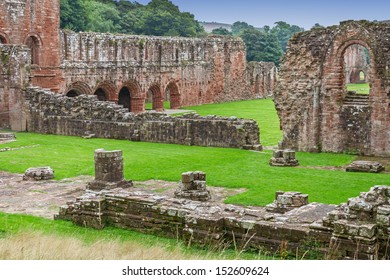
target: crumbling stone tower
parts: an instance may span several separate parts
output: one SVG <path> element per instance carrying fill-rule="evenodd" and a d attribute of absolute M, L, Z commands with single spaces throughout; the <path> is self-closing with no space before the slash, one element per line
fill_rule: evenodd
<path fill-rule="evenodd" d="M 0 0 L 0 42 L 3 44 L 24 45 L 31 51 L 31 84 L 58 91 L 60 78 L 58 67 L 60 63 L 59 49 L 59 33 L 60 9 L 59 0 Z"/>

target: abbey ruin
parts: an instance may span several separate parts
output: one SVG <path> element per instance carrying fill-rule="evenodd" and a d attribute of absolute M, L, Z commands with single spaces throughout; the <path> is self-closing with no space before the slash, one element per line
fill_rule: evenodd
<path fill-rule="evenodd" d="M 363 21 L 347 21 L 338 26 L 316 29 L 295 35 L 289 42 L 289 47 L 280 70 L 280 77 L 275 96 L 275 102 L 281 122 L 284 136 L 282 146 L 303 151 L 324 152 L 347 152 L 379 156 L 390 156 L 390 150 L 390 58 L 390 25 L 386 23 L 374 23 Z M 352 80 L 357 81 L 360 71 L 364 80 L 368 79 L 370 86 L 369 95 L 350 94 L 346 88 L 346 83 Z M 361 68 L 350 68 L 347 57 L 364 52 L 361 48 L 365 48 L 370 65 L 360 59 L 356 66 Z"/>
<path fill-rule="evenodd" d="M 346 152 L 379 156 L 390 156 L 390 61 L 390 24 L 348 21 L 332 27 L 315 29 L 295 35 L 290 42 L 278 76 L 278 70 L 273 63 L 259 62 L 246 62 L 245 45 L 241 39 L 222 36 L 211 36 L 204 38 L 157 37 L 116 34 L 80 33 L 59 29 L 59 0 L 0 0 L 0 128 L 49 134 L 81 136 L 188 145 L 238 148 L 261 151 L 259 126 L 255 121 L 233 117 L 201 116 L 191 113 L 177 117 L 164 114 L 164 101 L 169 101 L 171 110 L 185 106 L 268 97 L 274 98 L 283 131 L 283 139 L 270 164 L 276 166 L 298 166 L 294 150 L 317 152 Z M 97 151 L 95 158 L 100 159 L 97 170 L 115 169 L 115 174 L 97 174 L 85 195 L 63 207 L 55 218 L 69 220 L 79 225 L 102 228 L 108 225 L 189 240 L 202 244 L 209 242 L 228 244 L 238 241 L 256 249 L 287 250 L 312 249 L 313 242 L 320 245 L 321 253 L 328 254 L 333 244 L 338 246 L 335 258 L 360 259 L 389 258 L 388 245 L 390 222 L 390 191 L 388 186 L 375 186 L 370 191 L 337 206 L 317 203 L 309 203 L 307 195 L 293 191 L 276 193 L 275 202 L 267 207 L 246 207 L 211 201 L 206 185 L 206 174 L 202 172 L 184 173 L 181 184 L 174 197 L 132 191 L 130 181 L 124 183 L 121 151 Z M 348 90 L 345 84 L 369 82 L 370 94 L 364 95 Z M 111 176 L 116 180 L 108 187 L 104 185 L 104 179 Z M 151 103 L 153 110 L 146 110 L 146 103 Z M 110 163 L 110 158 L 115 158 L 118 162 Z M 201 193 L 193 195 L 193 189 Z"/>

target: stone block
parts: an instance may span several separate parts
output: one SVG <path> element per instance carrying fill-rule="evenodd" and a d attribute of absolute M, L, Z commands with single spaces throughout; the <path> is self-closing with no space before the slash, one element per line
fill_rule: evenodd
<path fill-rule="evenodd" d="M 174 192 L 175 197 L 198 201 L 206 201 L 211 199 L 210 193 L 206 187 L 206 174 L 200 170 L 195 172 L 188 172 L 182 173 L 182 180 L 179 184 L 178 189 Z"/>
<path fill-rule="evenodd" d="M 273 152 L 273 156 L 270 160 L 269 164 L 272 166 L 283 167 L 289 167 L 298 166 L 299 164 L 298 160 L 296 160 L 295 155 L 295 151 L 288 149 L 284 150 L 274 150 Z"/>
<path fill-rule="evenodd" d="M 303 194 L 299 192 L 289 192 L 277 191 L 275 195 L 275 200 L 273 203 L 266 206 L 266 210 L 271 212 L 284 213 L 291 210 L 295 208 L 301 207 L 308 204 L 308 196 L 307 194 Z"/>
<path fill-rule="evenodd" d="M 385 168 L 381 163 L 372 161 L 355 161 L 346 167 L 346 171 L 349 172 L 360 172 L 375 173 L 379 173 L 385 170 Z"/>
<path fill-rule="evenodd" d="M 35 168 L 31 168 L 27 169 L 23 177 L 23 180 L 49 180 L 54 178 L 54 170 L 49 167 L 37 167 Z"/>
<path fill-rule="evenodd" d="M 377 232 L 377 225 L 375 224 L 364 224 L 360 226 L 359 231 L 359 236 L 366 238 L 372 238 L 376 236 Z"/>

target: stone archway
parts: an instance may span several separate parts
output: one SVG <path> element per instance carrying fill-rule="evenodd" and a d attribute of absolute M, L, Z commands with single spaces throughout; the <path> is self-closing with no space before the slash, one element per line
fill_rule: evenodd
<path fill-rule="evenodd" d="M 94 95 L 97 95 L 99 101 L 111 101 L 116 103 L 118 100 L 117 90 L 116 86 L 112 83 L 108 81 L 103 82 L 99 83 L 94 92 Z"/>
<path fill-rule="evenodd" d="M 95 96 L 97 96 L 97 99 L 100 101 L 106 101 L 108 100 L 106 91 L 103 89 L 99 87 L 94 93 Z"/>
<path fill-rule="evenodd" d="M 66 93 L 65 95 L 69 97 L 76 97 L 80 95 L 91 95 L 92 93 L 92 91 L 88 85 L 89 84 L 87 84 L 83 82 L 76 82 L 72 84 L 71 84 L 66 91 Z"/>
<path fill-rule="evenodd" d="M 150 86 L 147 92 L 147 97 L 148 95 L 151 99 L 152 103 L 152 109 L 156 111 L 164 111 L 164 99 L 161 92 L 160 87 L 158 84 L 154 84 Z"/>
<path fill-rule="evenodd" d="M 178 87 L 176 83 L 172 81 L 167 86 L 165 92 L 165 99 L 170 102 L 170 109 L 179 109 L 181 106 L 181 98 L 180 93 Z"/>
<path fill-rule="evenodd" d="M 124 108 L 128 108 L 129 111 L 131 111 L 131 92 L 128 87 L 124 86 L 125 87 L 122 87 L 119 93 L 118 98 L 118 105 L 122 105 Z"/>

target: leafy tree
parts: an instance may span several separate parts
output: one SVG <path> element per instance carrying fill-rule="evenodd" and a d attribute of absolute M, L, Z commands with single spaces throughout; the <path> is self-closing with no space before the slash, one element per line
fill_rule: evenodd
<path fill-rule="evenodd" d="M 88 31 L 101 32 L 109 32 L 113 33 L 115 32 L 119 32 L 120 28 L 119 24 L 120 18 L 119 13 L 115 6 L 111 4 L 99 2 L 92 0 L 85 0 L 84 3 L 88 21 L 85 29 Z"/>
<path fill-rule="evenodd" d="M 289 40 L 295 33 L 304 31 L 304 29 L 300 27 L 295 25 L 291 25 L 283 21 L 279 21 L 277 22 L 276 22 L 274 27 L 271 30 L 272 33 L 276 35 L 281 45 L 283 52 L 287 51 L 286 50 L 286 47 Z"/>
<path fill-rule="evenodd" d="M 226 29 L 227 28 L 220 27 L 212 30 L 212 34 L 219 35 L 231 35 L 233 34 Z"/>
<path fill-rule="evenodd" d="M 77 32 L 85 30 L 86 26 L 86 11 L 82 0 L 60 0 L 60 27 L 63 29 L 69 29 Z"/>
<path fill-rule="evenodd" d="M 237 21 L 238 22 L 234 22 L 232 26 L 232 34 L 234 35 L 238 35 L 244 31 L 244 30 L 251 29 L 256 29 L 251 25 L 249 25 L 249 24 L 245 22 Z"/>

